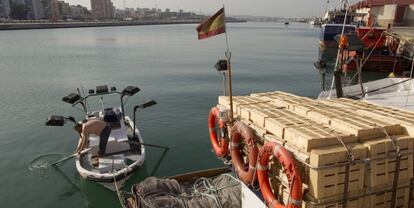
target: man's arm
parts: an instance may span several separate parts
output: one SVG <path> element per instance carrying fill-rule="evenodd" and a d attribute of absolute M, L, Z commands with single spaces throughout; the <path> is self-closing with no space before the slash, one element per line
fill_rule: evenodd
<path fill-rule="evenodd" d="M 84 148 L 86 141 L 85 136 L 82 132 L 81 135 L 79 139 L 78 145 L 75 151 L 75 153 L 78 153 L 79 154 Z"/>

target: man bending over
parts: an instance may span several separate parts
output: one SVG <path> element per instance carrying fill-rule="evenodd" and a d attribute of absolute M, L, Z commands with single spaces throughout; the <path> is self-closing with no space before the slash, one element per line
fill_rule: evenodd
<path fill-rule="evenodd" d="M 107 143 L 109 136 L 111 132 L 111 128 L 110 125 L 101 118 L 100 118 L 92 117 L 94 118 L 89 118 L 85 123 L 81 124 L 80 123 L 76 124 L 75 129 L 80 135 L 78 146 L 75 152 L 79 154 L 85 147 L 89 146 L 89 137 L 91 134 L 100 135 L 98 156 L 93 158 L 93 165 L 96 166 L 99 164 L 99 157 L 102 157 L 105 153 Z"/>

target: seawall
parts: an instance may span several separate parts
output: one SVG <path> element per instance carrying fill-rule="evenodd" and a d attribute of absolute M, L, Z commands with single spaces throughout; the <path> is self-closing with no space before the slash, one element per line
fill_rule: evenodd
<path fill-rule="evenodd" d="M 118 21 L 116 22 L 60 22 L 34 23 L 0 23 L 0 30 L 16 30 L 39 29 L 47 29 L 70 28 L 93 27 L 105 27 L 124 26 L 128 26 L 151 25 L 160 25 L 183 24 L 198 24 L 201 22 L 199 21 L 142 21 Z M 229 21 L 232 22 L 247 22 L 245 21 Z"/>

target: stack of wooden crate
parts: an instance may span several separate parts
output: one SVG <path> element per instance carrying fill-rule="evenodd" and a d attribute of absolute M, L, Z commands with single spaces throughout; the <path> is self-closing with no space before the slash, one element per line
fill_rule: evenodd
<path fill-rule="evenodd" d="M 345 179 L 345 165 L 349 159 L 349 151 L 354 161 L 350 167 L 347 196 L 357 196 L 364 193 L 378 193 L 365 197 L 357 198 L 347 201 L 347 207 L 390 207 L 391 199 L 391 192 L 381 194 L 381 190 L 392 188 L 396 164 L 396 146 L 403 155 L 400 160 L 398 186 L 408 185 L 413 177 L 414 113 L 406 111 L 348 99 L 317 100 L 276 91 L 277 92 L 256 93 L 249 96 L 241 96 L 233 97 L 233 112 L 236 117 L 251 126 L 262 139 L 262 143 L 268 141 L 275 141 L 284 145 L 298 159 L 305 189 L 305 199 L 302 207 L 342 207 L 341 199 L 343 195 Z M 410 192 L 409 188 L 398 189 L 396 200 L 397 207 L 408 207 Z M 282 199 L 287 200 L 287 190 L 281 184 L 273 183 L 274 191 L 279 193 Z M 229 97 L 219 96 L 219 104 L 230 109 Z M 275 167 L 271 167 L 280 178 L 284 178 L 282 171 L 278 171 L 277 162 Z M 323 204 L 324 205 L 316 205 L 311 201 Z"/>

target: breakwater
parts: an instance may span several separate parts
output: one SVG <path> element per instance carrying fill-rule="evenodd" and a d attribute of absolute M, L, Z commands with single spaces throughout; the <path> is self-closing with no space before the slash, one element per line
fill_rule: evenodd
<path fill-rule="evenodd" d="M 100 22 L 38 22 L 30 23 L 26 22 L 22 23 L 0 23 L 0 30 L 16 30 L 39 29 L 47 29 L 68 28 L 94 27 L 105 27 L 124 26 L 128 26 L 151 25 L 160 25 L 183 24 L 197 24 L 201 22 L 198 20 L 190 20 L 188 21 L 122 21 Z M 241 20 L 233 20 L 227 22 L 245 22 L 247 21 Z"/>

